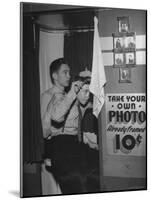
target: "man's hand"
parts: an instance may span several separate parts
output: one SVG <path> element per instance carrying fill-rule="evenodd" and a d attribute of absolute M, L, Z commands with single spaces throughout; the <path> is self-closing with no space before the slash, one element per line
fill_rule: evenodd
<path fill-rule="evenodd" d="M 79 92 L 83 85 L 83 82 L 79 81 L 76 81 L 72 83 L 71 90 L 72 91 L 76 94 Z"/>
<path fill-rule="evenodd" d="M 44 160 L 45 165 L 50 167 L 52 165 L 51 161 L 52 160 L 48 158 Z"/>

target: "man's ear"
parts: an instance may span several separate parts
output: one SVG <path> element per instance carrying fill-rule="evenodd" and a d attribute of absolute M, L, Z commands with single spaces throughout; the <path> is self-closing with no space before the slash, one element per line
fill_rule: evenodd
<path fill-rule="evenodd" d="M 53 79 L 56 80 L 57 80 L 57 73 L 54 72 L 52 75 Z"/>

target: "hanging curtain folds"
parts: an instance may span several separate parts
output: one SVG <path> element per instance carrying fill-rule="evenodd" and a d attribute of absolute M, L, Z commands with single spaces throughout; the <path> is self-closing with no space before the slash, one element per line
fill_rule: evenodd
<path fill-rule="evenodd" d="M 71 72 L 73 76 L 78 74 L 79 72 L 84 70 L 86 67 L 90 70 L 91 70 L 92 62 L 93 44 L 93 31 L 88 31 L 86 32 L 72 32 L 65 34 L 64 41 L 64 56 L 71 68 Z"/>
<path fill-rule="evenodd" d="M 40 162 L 42 160 L 43 150 L 43 142 L 42 129 L 40 111 L 40 92 L 39 69 L 39 28 L 34 23 L 33 25 L 33 21 L 31 17 L 24 17 L 24 23 L 23 32 L 24 36 L 23 47 L 23 138 L 21 138 L 23 145 L 23 162 L 26 163 Z M 27 41 L 30 40 L 30 43 Z"/>

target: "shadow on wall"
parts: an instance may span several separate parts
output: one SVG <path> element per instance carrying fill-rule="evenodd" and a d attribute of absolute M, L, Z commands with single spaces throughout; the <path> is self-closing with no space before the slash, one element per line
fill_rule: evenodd
<path fill-rule="evenodd" d="M 19 197 L 20 197 L 20 192 L 15 190 L 10 191 L 8 192 L 14 196 Z"/>

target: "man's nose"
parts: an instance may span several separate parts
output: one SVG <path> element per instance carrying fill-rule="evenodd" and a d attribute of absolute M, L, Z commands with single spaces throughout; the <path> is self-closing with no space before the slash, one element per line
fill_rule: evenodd
<path fill-rule="evenodd" d="M 71 77 L 69 73 L 67 74 L 67 78 L 69 78 L 70 80 Z"/>

